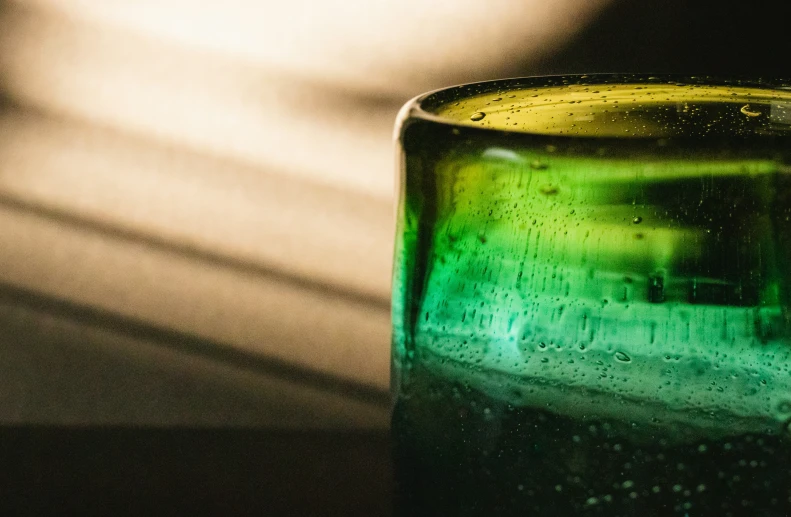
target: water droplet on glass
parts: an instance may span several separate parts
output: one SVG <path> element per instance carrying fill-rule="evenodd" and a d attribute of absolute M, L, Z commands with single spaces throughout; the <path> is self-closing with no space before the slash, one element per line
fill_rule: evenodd
<path fill-rule="evenodd" d="M 485 118 L 486 114 L 482 112 L 475 112 L 470 116 L 470 120 L 475 121 L 479 121 Z"/>
<path fill-rule="evenodd" d="M 643 221 L 642 217 L 638 216 L 637 216 L 632 219 L 633 224 L 639 224 Z"/>
<path fill-rule="evenodd" d="M 558 193 L 558 187 L 554 185 L 542 185 L 539 190 L 542 194 L 547 195 L 554 195 Z"/>
<path fill-rule="evenodd" d="M 631 358 L 625 353 L 621 351 L 619 351 L 615 353 L 615 357 L 618 361 L 623 362 L 630 362 Z"/>
<path fill-rule="evenodd" d="M 535 160 L 530 163 L 530 167 L 535 170 L 542 170 L 548 168 L 548 164 L 538 161 L 540 160 Z"/>
<path fill-rule="evenodd" d="M 742 106 L 740 110 L 741 113 L 749 117 L 757 117 L 761 115 L 761 112 L 752 110 L 749 104 L 745 104 L 747 105 Z"/>

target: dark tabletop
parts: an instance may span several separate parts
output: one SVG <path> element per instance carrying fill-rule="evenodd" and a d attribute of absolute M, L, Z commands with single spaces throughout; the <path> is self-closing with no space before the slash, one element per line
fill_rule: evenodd
<path fill-rule="evenodd" d="M 375 516 L 391 514 L 391 476 L 388 437 L 386 433 L 252 430 L 244 429 L 165 429 L 31 427 L 0 427 L 0 515 L 324 515 Z"/>

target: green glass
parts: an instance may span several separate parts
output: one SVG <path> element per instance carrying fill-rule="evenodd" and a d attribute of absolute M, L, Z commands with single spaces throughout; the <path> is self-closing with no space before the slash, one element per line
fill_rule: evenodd
<path fill-rule="evenodd" d="M 791 512 L 791 328 L 791 88 L 780 82 L 696 78 L 599 75 L 518 79 L 457 87 L 421 96 L 405 106 L 399 118 L 400 180 L 393 292 L 393 426 L 399 515 L 506 516 L 785 516 Z"/>

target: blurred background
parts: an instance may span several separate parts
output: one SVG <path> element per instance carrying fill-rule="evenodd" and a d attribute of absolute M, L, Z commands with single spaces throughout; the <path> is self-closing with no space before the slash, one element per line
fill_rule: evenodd
<path fill-rule="evenodd" d="M 260 425 L 288 428 L 384 428 L 388 425 L 389 296 L 394 204 L 393 122 L 400 105 L 423 91 L 460 83 L 513 76 L 558 73 L 645 72 L 787 75 L 788 30 L 770 3 L 751 2 L 749 11 L 738 5 L 677 0 L 432 0 L 292 0 L 285 2 L 242 0 L 0 0 L 0 423 L 235 426 Z"/>

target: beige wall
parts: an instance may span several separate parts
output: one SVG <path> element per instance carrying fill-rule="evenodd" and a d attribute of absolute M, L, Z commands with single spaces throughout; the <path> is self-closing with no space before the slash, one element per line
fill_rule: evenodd
<path fill-rule="evenodd" d="M 450 84 L 520 74 L 583 26 L 606 0 L 582 3 L 571 0 L 398 2 L 326 1 L 263 2 L 248 0 L 193 2 L 182 0 L 18 0 L 0 7 L 0 86 L 8 101 L 0 116 L 0 284 L 102 311 L 161 329 L 184 333 L 232 349 L 331 377 L 385 394 L 389 380 L 389 282 L 393 226 L 393 173 L 392 124 L 399 106 L 416 93 Z M 355 419 L 339 409 L 329 421 L 360 425 L 386 425 L 386 406 L 378 402 L 370 418 Z M 310 426 L 310 415 L 288 422 Z M 286 422 L 272 412 L 271 424 Z M 72 399 L 93 396 L 76 390 Z M 36 420 L 32 408 L 25 418 Z"/>

